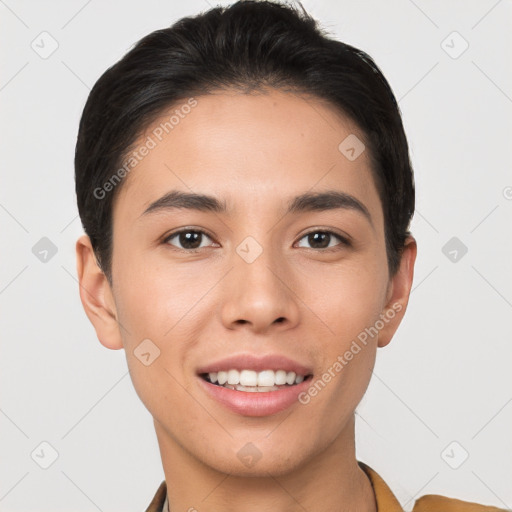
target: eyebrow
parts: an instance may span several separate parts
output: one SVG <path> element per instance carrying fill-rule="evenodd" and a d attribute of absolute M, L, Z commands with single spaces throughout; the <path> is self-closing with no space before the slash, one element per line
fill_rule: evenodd
<path fill-rule="evenodd" d="M 286 213 L 301 213 L 311 211 L 323 211 L 337 209 L 344 209 L 358 212 L 364 216 L 373 225 L 371 216 L 366 206 L 353 196 L 344 192 L 333 190 L 313 193 L 309 192 L 296 196 L 289 201 Z M 186 192 L 177 190 L 172 190 L 150 204 L 141 215 L 141 217 L 152 213 L 176 209 L 186 209 L 204 212 L 211 212 L 224 214 L 228 213 L 226 201 L 221 201 L 215 197 L 209 195 Z"/>

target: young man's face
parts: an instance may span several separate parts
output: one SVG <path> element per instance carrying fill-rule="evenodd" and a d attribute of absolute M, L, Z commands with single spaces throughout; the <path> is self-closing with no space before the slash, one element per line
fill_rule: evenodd
<path fill-rule="evenodd" d="M 186 457 L 227 473 L 245 475 L 284 474 L 328 452 L 334 454 L 353 443 L 353 414 L 369 383 L 378 346 L 388 343 L 403 316 L 410 288 L 415 250 L 413 242 L 404 253 L 400 272 L 389 278 L 385 245 L 383 211 L 369 165 L 369 155 L 353 142 L 360 131 L 323 102 L 273 90 L 266 94 L 248 95 L 229 91 L 196 98 L 198 104 L 162 137 L 160 123 L 167 121 L 177 105 L 150 127 L 135 148 L 147 143 L 149 135 L 156 144 L 126 177 L 113 208 L 112 291 L 87 255 L 79 265 L 79 274 L 85 273 L 82 283 L 91 293 L 82 293 L 84 304 L 96 295 L 96 314 L 88 311 L 102 343 L 110 348 L 125 348 L 129 369 L 137 393 L 154 418 L 162 454 Z M 283 378 L 283 370 L 307 377 L 304 382 L 272 391 L 252 392 L 226 388 L 205 381 L 203 373 L 244 369 L 244 379 Z M 173 191 L 213 196 L 226 211 L 166 206 L 164 201 L 147 211 L 154 202 Z M 296 196 L 328 192 L 344 195 L 335 208 L 302 209 L 286 212 Z M 185 227 L 187 234 L 168 237 Z M 258 375 L 260 369 L 277 372 Z"/>

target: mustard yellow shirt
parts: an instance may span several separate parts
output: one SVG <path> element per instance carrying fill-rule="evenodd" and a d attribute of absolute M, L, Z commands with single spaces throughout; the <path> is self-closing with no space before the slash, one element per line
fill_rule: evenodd
<path fill-rule="evenodd" d="M 487 506 L 437 495 L 425 495 L 415 501 L 412 512 L 506 512 L 505 509 L 498 508 L 491 506 Z M 366 474 L 371 482 L 374 493 L 377 506 L 377 512 L 404 512 L 399 502 L 382 478 L 372 469 L 364 463 L 358 462 L 360 467 Z M 165 479 L 160 485 L 146 512 L 167 512 L 167 491 Z"/>

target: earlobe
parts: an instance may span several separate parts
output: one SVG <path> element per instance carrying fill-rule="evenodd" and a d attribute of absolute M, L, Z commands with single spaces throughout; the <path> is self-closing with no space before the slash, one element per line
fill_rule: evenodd
<path fill-rule="evenodd" d="M 106 347 L 115 350 L 123 348 L 123 345 L 111 288 L 106 276 L 98 265 L 92 247 L 90 239 L 87 235 L 83 235 L 76 241 L 76 259 L 80 298 L 85 312 L 95 329 L 99 341 Z"/>
<path fill-rule="evenodd" d="M 417 253 L 417 245 L 415 240 L 411 235 L 406 239 L 401 258 L 399 269 L 391 279 L 387 301 L 383 314 L 385 320 L 383 329 L 379 331 L 378 344 L 379 347 L 384 347 L 390 342 L 403 318 L 406 310 L 412 286 L 414 274 L 414 266 Z"/>

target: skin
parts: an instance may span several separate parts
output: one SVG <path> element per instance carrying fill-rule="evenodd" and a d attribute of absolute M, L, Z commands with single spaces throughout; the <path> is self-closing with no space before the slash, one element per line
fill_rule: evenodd
<path fill-rule="evenodd" d="M 388 272 L 382 207 L 371 172 L 367 151 L 351 162 L 337 148 L 350 133 L 364 137 L 355 125 L 320 100 L 269 89 L 265 94 L 248 95 L 228 90 L 196 98 L 199 104 L 128 174 L 113 207 L 113 241 L 112 288 L 96 263 L 88 236 L 83 235 L 76 244 L 81 301 L 101 343 L 111 349 L 125 349 L 129 370 L 137 393 L 153 417 L 168 488 L 170 510 L 245 511 L 376 511 L 376 505 L 369 480 L 356 463 L 353 415 L 369 384 L 377 349 L 389 344 L 405 312 L 413 278 L 416 244 L 412 236 L 407 240 L 398 272 L 391 277 Z M 196 374 L 197 367 L 236 353 L 281 354 L 311 366 L 316 380 L 348 349 L 357 336 L 392 308 L 397 313 L 308 404 L 295 403 L 289 409 L 266 417 L 250 417 L 232 413 L 203 392 Z M 329 190 L 345 191 L 365 205 L 372 220 L 349 208 L 283 215 L 287 201 L 303 192 Z M 228 203 L 229 214 L 174 209 L 142 216 L 149 204 L 171 190 L 211 194 Z M 164 238 L 181 227 L 207 231 L 198 253 L 186 252 L 178 237 L 166 242 Z M 333 236 L 326 251 L 304 236 L 315 227 L 351 238 L 352 246 L 346 246 Z M 236 248 L 248 235 L 256 239 L 264 252 L 250 264 L 236 253 Z M 133 353 L 143 339 L 150 339 L 160 349 L 160 356 L 146 367 Z M 244 466 L 236 452 L 251 442 L 262 456 L 252 467 Z M 157 120 L 139 140 L 143 141 L 162 120 Z"/>

